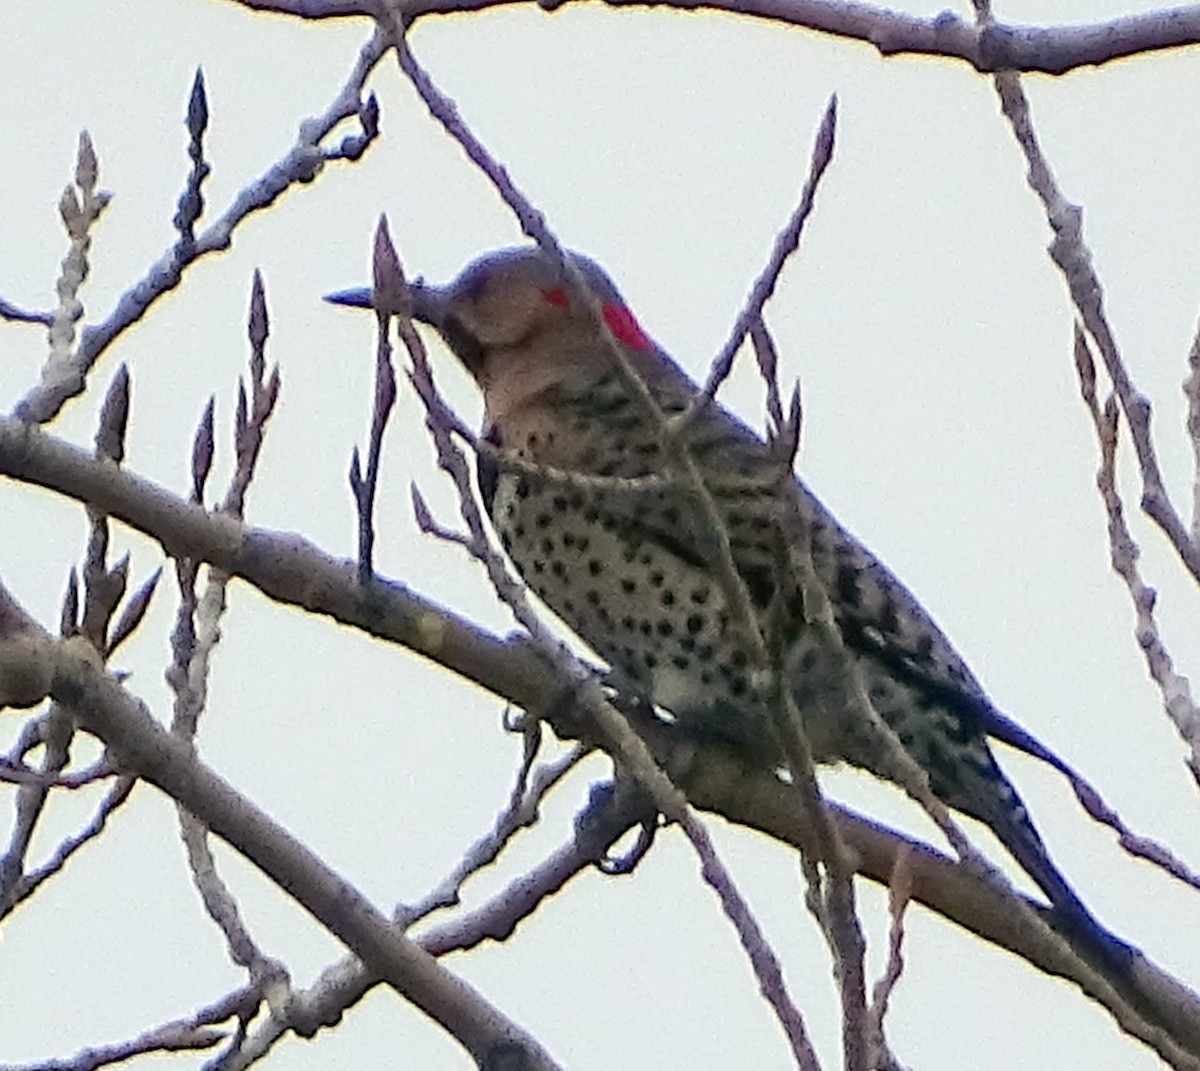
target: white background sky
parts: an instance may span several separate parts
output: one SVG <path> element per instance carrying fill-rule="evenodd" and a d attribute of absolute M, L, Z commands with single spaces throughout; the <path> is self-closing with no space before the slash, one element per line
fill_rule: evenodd
<path fill-rule="evenodd" d="M 728 17 L 571 6 L 550 17 L 532 6 L 420 23 L 412 48 L 567 242 L 604 262 L 651 334 L 701 376 L 795 199 L 825 99 L 836 90 L 842 104 L 837 151 L 804 242 L 768 312 L 789 377 L 801 377 L 806 405 L 801 470 L 819 494 L 924 600 L 1004 709 L 1090 776 L 1130 823 L 1200 865 L 1195 791 L 1132 638 L 1132 610 L 1108 566 L 1092 433 L 1073 381 L 1070 304 L 1045 252 L 1049 233 L 989 82 L 960 63 L 878 56 L 866 47 Z M 376 75 L 384 136 L 359 166 L 338 165 L 241 229 L 230 253 L 204 261 L 95 369 L 96 388 L 55 422 L 55 433 L 89 443 L 103 386 L 123 360 L 134 376 L 128 467 L 185 493 L 193 423 L 215 392 L 224 477 L 251 271 L 263 269 L 284 390 L 247 512 L 252 523 L 303 533 L 334 554 L 354 554 L 354 517 L 344 473 L 369 424 L 372 321 L 321 304 L 322 292 L 367 280 L 372 226 L 385 209 L 409 271 L 444 280 L 475 254 L 520 238 L 510 215 L 387 62 Z M 298 120 L 325 109 L 370 30 L 364 21 L 304 25 L 202 0 L 9 2 L 0 43 L 0 296 L 47 308 L 65 243 L 54 206 L 72 170 L 78 130 L 90 130 L 113 201 L 95 236 L 93 273 L 82 297 L 96 320 L 166 247 L 187 163 L 182 119 L 194 68 L 203 66 L 209 90 L 212 215 L 293 142 Z M 200 740 L 202 755 L 386 909 L 437 882 L 504 800 L 520 743 L 500 730 L 500 702 L 399 651 L 234 587 Z M 586 875 L 524 925 L 514 940 L 448 961 L 574 1069 L 788 1067 L 787 1049 L 687 848 L 669 834 L 632 880 Z M 1038 132 L 1068 197 L 1078 203 L 1131 373 L 1155 403 L 1158 445 L 1181 510 L 1188 507 L 1190 472 L 1179 387 L 1199 305 L 1200 54 L 1194 49 L 1026 83 Z M 125 1037 L 214 999 L 239 981 L 191 889 L 167 800 L 143 787 L 104 840 L 0 929 L 0 1062 L 34 1061 Z M 900 1059 L 918 1068 L 1152 1068 L 1158 1063 L 1072 992 L 916 909 L 909 918 L 908 971 L 895 998 L 889 1034 Z M 1047 771 L 1002 755 L 1064 870 L 1102 919 L 1185 979 L 1200 979 L 1200 904 L 1097 832 Z M 500 631 L 510 627 L 480 574 L 456 551 L 417 534 L 407 488 L 415 479 L 445 520 L 453 515 L 411 392 L 402 385 L 380 500 L 380 570 Z M 795 857 L 774 843 L 711 821 L 715 836 L 777 947 L 828 1067 L 840 1062 L 827 956 L 803 908 Z M 288 1041 L 272 1058 L 277 1068 L 470 1066 L 462 1050 L 382 990 L 313 1042 Z M 83 510 L 0 481 L 0 572 L 20 600 L 53 628 L 69 565 L 83 555 Z M 341 949 L 224 849 L 218 853 L 263 946 L 307 982 Z M 1167 640 L 1185 674 L 1200 658 L 1196 592 L 1136 516 Z M 170 710 L 163 678 L 175 594 L 168 582 L 120 665 L 161 718 Z M 0 408 L 7 410 L 35 380 L 46 350 L 41 329 L 0 325 Z M 826 779 L 834 794 L 887 820 L 928 831 L 896 793 L 844 772 Z M 1134 11 L 1114 2 L 1000 3 L 1002 20 L 1059 22 Z M 599 764 L 577 780 L 505 874 L 559 841 Z M 739 374 L 728 400 L 752 421 L 761 412 L 756 379 Z M 447 358 L 440 379 L 471 422 L 480 406 Z M 158 547 L 122 532 L 139 579 L 162 562 Z M 865 885 L 861 895 L 879 965 L 884 897 Z M 56 832 L 86 816 L 95 796 L 59 805 Z M 0 742 L 13 738 L 21 720 L 0 721 Z M 155 1066 L 199 1066 L 194 1055 Z"/>

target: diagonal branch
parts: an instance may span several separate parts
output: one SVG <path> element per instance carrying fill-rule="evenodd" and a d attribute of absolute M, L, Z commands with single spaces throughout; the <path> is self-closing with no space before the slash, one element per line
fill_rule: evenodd
<path fill-rule="evenodd" d="M 451 974 L 437 960 L 396 930 L 359 890 L 327 866 L 318 856 L 196 758 L 193 748 L 158 725 L 147 710 L 97 665 L 80 640 L 56 645 L 51 696 L 77 713 L 82 726 L 115 748 L 129 769 L 157 786 L 253 863 L 298 902 L 399 993 L 446 1029 L 483 1066 L 490 1054 L 515 1043 L 531 1071 L 554 1071 L 558 1066 L 539 1043 L 465 981 Z"/>
<path fill-rule="evenodd" d="M 379 581 L 368 601 L 357 582 L 354 562 L 332 558 L 301 537 L 252 528 L 226 516 L 212 514 L 127 471 L 102 465 L 94 456 L 12 418 L 0 417 L 0 472 L 99 508 L 163 544 L 169 553 L 191 555 L 246 581 L 270 598 L 316 612 L 377 637 L 401 644 L 525 709 L 553 714 L 577 686 L 525 643 L 503 640 L 398 584 Z M 899 846 L 909 843 L 916 854 L 913 897 L 949 919 L 1018 954 L 1040 970 L 1072 980 L 1116 1017 L 1126 1029 L 1162 1053 L 1165 1046 L 1183 1044 L 1200 1058 L 1200 1001 L 1188 990 L 1140 956 L 1135 965 L 1138 988 L 1156 1008 L 1174 1043 L 1131 1017 L 1128 1006 L 1033 916 L 1011 910 L 1013 895 L 920 844 L 826 801 L 861 874 L 886 886 L 890 882 Z M 812 829 L 795 805 L 794 790 L 767 772 L 722 759 L 719 748 L 679 747 L 681 758 L 673 758 L 673 746 L 680 743 L 669 726 L 650 721 L 636 728 L 694 805 L 798 846 L 811 843 Z M 13 682 L 15 699 L 36 703 L 30 681 L 45 687 L 47 668 L 39 656 L 52 642 L 14 609 L 6 618 L 4 592 L 0 588 L 0 685 Z"/>

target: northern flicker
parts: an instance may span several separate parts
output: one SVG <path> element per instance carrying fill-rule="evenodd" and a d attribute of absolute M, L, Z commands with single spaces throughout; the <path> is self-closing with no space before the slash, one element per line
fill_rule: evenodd
<path fill-rule="evenodd" d="M 524 247 L 485 254 L 443 289 L 418 282 L 412 289 L 414 318 L 433 326 L 475 379 L 485 400 L 485 439 L 494 449 L 479 453 L 478 476 L 483 499 L 503 546 L 529 586 L 636 691 L 671 714 L 683 731 L 718 737 L 775 764 L 780 763 L 750 642 L 718 577 L 717 543 L 695 493 L 670 460 L 663 424 L 693 407 L 701 389 L 644 332 L 607 275 L 591 259 L 569 254 L 614 339 L 655 405 L 633 384 L 589 311 L 549 255 Z M 779 453 L 716 401 L 709 401 L 682 423 L 682 437 L 727 534 L 732 561 L 763 632 L 783 645 L 782 670 L 815 757 L 820 762 L 847 762 L 894 781 L 890 752 L 848 696 L 846 676 L 855 672 L 874 710 L 928 777 L 934 793 L 948 805 L 985 822 L 1047 897 L 1060 930 L 1109 963 L 1125 961 L 1130 951 L 1097 923 L 1054 865 L 1017 792 L 994 760 L 987 735 L 1012 739 L 1011 724 L 994 706 L 949 640 L 901 582 L 832 516 L 801 480 L 781 467 Z M 815 581 L 842 642 L 832 651 L 805 617 Z M 369 291 L 348 291 L 330 298 L 345 304 L 370 304 Z"/>

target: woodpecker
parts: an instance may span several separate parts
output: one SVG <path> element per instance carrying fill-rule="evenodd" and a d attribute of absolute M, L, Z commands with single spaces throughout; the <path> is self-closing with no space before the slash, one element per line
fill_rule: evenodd
<path fill-rule="evenodd" d="M 949 640 L 905 586 L 832 515 L 764 440 L 714 399 L 696 407 L 701 388 L 645 333 L 605 271 L 584 255 L 567 254 L 592 299 L 580 293 L 549 253 L 519 247 L 483 255 L 444 288 L 418 282 L 412 288 L 412 317 L 433 326 L 477 383 L 485 402 L 484 439 L 492 448 L 478 452 L 478 483 L 495 531 L 524 580 L 557 615 L 605 660 L 626 685 L 670 714 L 682 731 L 716 737 L 776 766 L 781 763 L 762 686 L 761 655 L 731 600 L 709 511 L 681 473 L 666 435 L 679 434 L 727 535 L 730 555 L 761 633 L 783 651 L 778 663 L 817 762 L 848 763 L 896 781 L 893 745 L 851 697 L 864 695 L 945 804 L 985 823 L 1050 901 L 1053 924 L 1095 958 L 1124 966 L 1132 951 L 1098 924 L 1051 859 L 1021 799 L 991 753 L 989 734 L 1011 742 L 1022 733 L 996 708 Z M 826 607 L 840 643 L 826 643 L 811 618 L 817 602 Z M 329 299 L 344 304 L 370 304 L 369 291 L 346 291 Z"/>

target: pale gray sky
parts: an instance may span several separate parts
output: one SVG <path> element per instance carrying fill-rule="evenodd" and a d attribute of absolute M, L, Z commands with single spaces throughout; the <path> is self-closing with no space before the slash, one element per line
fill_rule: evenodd
<path fill-rule="evenodd" d="M 1132 609 L 1108 565 L 1092 432 L 1073 381 L 1070 303 L 1045 251 L 1050 235 L 989 82 L 959 63 L 880 58 L 868 48 L 728 17 L 571 6 L 549 17 L 533 5 L 419 24 L 412 48 L 567 243 L 604 262 L 649 331 L 698 377 L 720 344 L 803 180 L 813 133 L 831 91 L 841 99 L 838 149 L 802 247 L 768 312 L 788 377 L 800 376 L 806 401 L 801 469 L 819 495 L 919 594 L 1004 709 L 1088 775 L 1131 824 L 1200 865 L 1195 789 L 1132 638 Z M 409 271 L 442 280 L 479 252 L 520 238 L 510 214 L 387 62 L 374 79 L 384 136 L 359 165 L 338 165 L 241 229 L 230 253 L 205 261 L 97 366 L 95 389 L 57 420 L 53 432 L 89 443 L 103 386 L 123 360 L 134 376 L 128 467 L 184 492 L 193 427 L 210 393 L 218 398 L 220 476 L 228 473 L 232 400 L 246 357 L 243 326 L 252 269 L 264 272 L 284 390 L 247 512 L 253 524 L 301 531 L 334 554 L 354 554 L 354 516 L 344 474 L 369 422 L 372 322 L 320 303 L 323 292 L 367 280 L 372 227 L 385 209 Z M 292 143 L 299 119 L 325 109 L 370 30 L 366 23 L 301 24 L 210 1 L 10 2 L 0 46 L 0 296 L 27 306 L 48 307 L 65 244 L 54 205 L 72 172 L 78 130 L 90 130 L 113 201 L 94 237 L 93 273 L 82 297 L 96 320 L 166 247 L 186 165 L 182 119 L 194 68 L 204 66 L 211 112 L 207 201 L 216 211 Z M 204 757 L 383 906 L 424 893 L 486 827 L 505 797 L 520 743 L 500 729 L 501 703 L 400 651 L 287 609 L 235 584 L 200 742 Z M 670 833 L 631 880 L 587 875 L 524 924 L 515 939 L 449 961 L 573 1069 L 789 1067 L 788 1052 L 690 851 Z M 1179 385 L 1200 302 L 1200 117 L 1196 49 L 1026 83 L 1036 125 L 1068 198 L 1085 206 L 1085 228 L 1130 371 L 1155 404 L 1157 442 L 1181 509 L 1188 507 L 1191 477 Z M 106 838 L 0 930 L 0 1062 L 29 1062 L 124 1038 L 214 999 L 239 980 L 191 890 L 168 801 L 143 787 Z M 1152 1069 L 1158 1062 L 1069 989 L 915 909 L 909 919 L 908 970 L 895 997 L 889 1034 L 900 1059 L 917 1068 Z M 1064 871 L 1103 920 L 1186 980 L 1200 978 L 1200 903 L 1110 843 L 1047 771 L 1002 755 Z M 500 631 L 511 627 L 481 574 L 456 551 L 417 534 L 408 502 L 413 479 L 446 521 L 454 501 L 435 469 L 413 393 L 403 384 L 379 501 L 381 570 Z M 804 910 L 795 857 L 774 842 L 710 822 L 721 848 L 775 944 L 828 1067 L 840 1061 L 827 953 Z M 0 481 L 0 572 L 18 598 L 52 628 L 69 564 L 81 558 L 86 521 L 79 507 Z M 458 1046 L 382 990 L 313 1042 L 288 1041 L 272 1058 L 274 1068 L 470 1066 Z M 223 848 L 218 854 L 264 949 L 286 961 L 302 985 L 341 951 L 292 904 Z M 1124 483 L 1148 581 L 1159 588 L 1164 636 L 1184 674 L 1200 660 L 1197 594 L 1136 512 L 1136 484 Z M 175 594 L 168 582 L 120 664 L 160 717 L 170 710 L 163 674 Z M 0 408 L 6 411 L 36 378 L 45 350 L 42 330 L 0 325 Z M 825 781 L 837 797 L 929 836 L 928 823 L 891 790 L 843 772 Z M 598 765 L 577 779 L 502 875 L 558 842 Z M 997 4 L 1009 21 L 1089 19 L 1134 10 L 1123 3 Z M 747 362 L 729 391 L 730 403 L 757 422 L 758 384 Z M 465 378 L 444 359 L 440 380 L 471 422 L 480 408 Z M 876 970 L 884 935 L 882 892 L 862 886 Z M 122 532 L 139 578 L 162 562 L 157 546 Z M 58 805 L 56 832 L 85 816 L 94 795 Z M 0 742 L 13 739 L 21 719 L 0 721 Z M 155 1066 L 198 1066 L 186 1055 Z"/>

